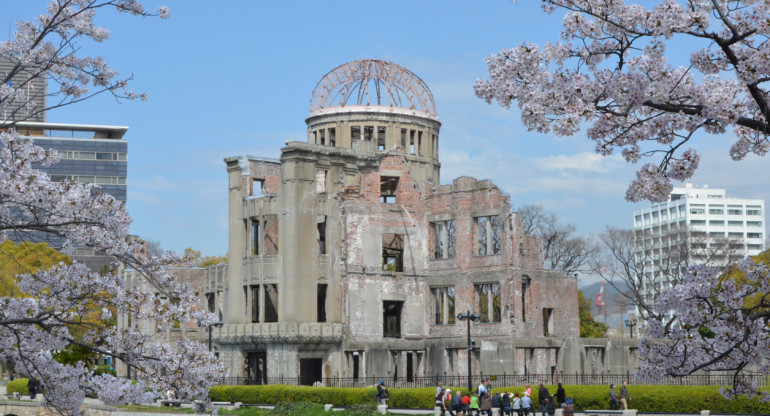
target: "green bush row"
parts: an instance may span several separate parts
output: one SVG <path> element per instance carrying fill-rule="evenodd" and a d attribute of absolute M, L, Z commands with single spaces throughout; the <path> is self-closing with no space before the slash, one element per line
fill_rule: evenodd
<path fill-rule="evenodd" d="M 18 378 L 14 380 L 9 381 L 6 387 L 6 391 L 8 394 L 17 393 L 21 395 L 25 395 L 29 394 L 27 385 L 28 383 L 28 378 Z"/>
<path fill-rule="evenodd" d="M 629 386 L 628 390 L 632 400 L 628 406 L 643 412 L 697 413 L 703 410 L 709 410 L 713 413 L 749 413 L 770 414 L 770 403 L 761 403 L 759 398 L 728 400 L 721 395 L 717 386 Z M 376 388 L 343 388 L 273 385 L 262 386 L 216 386 L 211 389 L 210 396 L 213 401 L 226 401 L 256 404 L 275 404 L 281 402 L 306 402 L 348 407 L 359 404 L 376 404 Z M 602 409 L 609 409 L 609 386 L 565 385 L 566 395 L 572 398 L 575 404 L 575 410 Z M 434 404 L 435 387 L 390 389 L 389 406 L 393 408 L 432 408 Z M 509 392 L 521 394 L 525 388 L 521 386 L 494 387 L 493 392 Z M 538 402 L 538 386 L 533 386 L 532 399 L 536 406 Z M 551 394 L 556 394 L 556 385 L 546 386 Z M 467 389 L 450 387 L 455 392 L 459 390 L 466 394 Z M 619 394 L 619 386 L 615 389 Z"/>

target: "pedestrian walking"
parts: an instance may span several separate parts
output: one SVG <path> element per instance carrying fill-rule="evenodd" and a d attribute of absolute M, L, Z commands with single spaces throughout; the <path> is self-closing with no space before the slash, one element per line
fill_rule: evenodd
<path fill-rule="evenodd" d="M 619 406 L 618 405 L 618 398 L 615 389 L 615 385 L 611 383 L 610 388 L 610 410 L 617 410 Z"/>
<path fill-rule="evenodd" d="M 623 381 L 619 394 L 620 396 L 620 402 L 623 406 L 623 410 L 627 410 L 628 408 L 628 403 L 632 400 L 629 394 L 627 387 L 627 382 Z"/>

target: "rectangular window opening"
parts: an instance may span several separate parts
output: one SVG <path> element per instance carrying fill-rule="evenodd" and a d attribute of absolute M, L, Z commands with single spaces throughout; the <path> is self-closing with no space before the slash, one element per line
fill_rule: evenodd
<path fill-rule="evenodd" d="M 323 222 L 317 223 L 317 230 L 319 255 L 323 255 L 327 254 L 326 251 L 326 216 L 324 216 Z"/>
<path fill-rule="evenodd" d="M 501 253 L 501 231 L 500 216 L 486 216 L 484 217 L 476 217 L 477 239 L 476 254 L 480 256 L 491 255 L 497 255 Z"/>
<path fill-rule="evenodd" d="M 279 307 L 278 288 L 278 284 L 268 284 L 264 286 L 264 299 L 265 305 L 264 318 L 264 322 L 278 322 Z"/>
<path fill-rule="evenodd" d="M 422 155 L 422 137 L 423 133 L 424 132 L 420 131 L 418 132 L 417 133 L 417 149 L 416 153 L 419 155 Z"/>
<path fill-rule="evenodd" d="M 404 153 L 407 149 L 407 130 L 405 129 L 401 129 L 401 142 L 400 140 L 401 146 L 401 151 L 404 151 Z"/>
<path fill-rule="evenodd" d="M 252 219 L 252 231 L 251 235 L 252 247 L 252 255 L 261 255 L 260 238 L 260 224 L 259 220 Z"/>
<path fill-rule="evenodd" d="M 329 128 L 329 143 L 331 147 L 335 147 L 336 145 L 336 129 L 334 128 Z"/>
<path fill-rule="evenodd" d="M 543 335 L 546 337 L 554 335 L 553 328 L 553 308 L 543 308 Z"/>
<path fill-rule="evenodd" d="M 374 126 L 365 126 L 364 129 L 364 133 L 363 140 L 368 141 L 372 141 L 374 137 Z"/>
<path fill-rule="evenodd" d="M 353 353 L 352 357 L 353 371 L 353 379 L 355 380 L 359 380 L 360 376 L 360 357 L 359 353 L 355 352 L 357 353 Z"/>
<path fill-rule="evenodd" d="M 380 180 L 381 180 L 381 203 L 388 203 L 392 204 L 396 203 L 396 199 L 399 177 L 392 177 L 382 176 Z"/>
<path fill-rule="evenodd" d="M 255 323 L 259 322 L 259 285 L 250 285 L 252 306 L 251 311 L 251 323 Z"/>
<path fill-rule="evenodd" d="M 326 139 L 325 133 L 325 129 L 320 129 L 322 130 L 319 130 L 320 139 L 320 143 L 321 145 L 325 145 L 326 144 L 325 137 Z"/>
<path fill-rule="evenodd" d="M 531 280 L 528 276 L 524 275 L 522 278 L 521 302 L 522 310 L 522 321 L 526 323 L 527 317 L 527 307 L 529 296 L 529 292 L 530 288 Z"/>
<path fill-rule="evenodd" d="M 253 196 L 259 197 L 263 196 L 263 192 L 264 180 L 255 178 L 252 181 L 252 185 L 250 194 Z"/>
<path fill-rule="evenodd" d="M 413 155 L 415 154 L 415 130 L 410 130 L 409 134 L 410 138 L 410 144 L 409 153 Z"/>
<path fill-rule="evenodd" d="M 359 126 L 351 126 L 351 134 L 350 132 L 351 143 L 355 140 L 363 140 L 361 129 Z"/>
<path fill-rule="evenodd" d="M 501 322 L 501 311 L 500 288 L 499 283 L 490 283 L 486 284 L 478 284 L 474 285 L 475 291 L 475 298 L 478 312 L 481 318 L 480 322 L 484 323 L 495 322 Z"/>
<path fill-rule="evenodd" d="M 320 282 L 317 286 L 317 322 L 326 322 L 326 306 L 327 288 L 327 284 L 320 284 Z"/>
<path fill-rule="evenodd" d="M 434 248 L 433 253 L 435 259 L 455 258 L 455 233 L 454 220 L 446 220 L 448 221 L 431 222 L 431 228 L 433 235 Z"/>
<path fill-rule="evenodd" d="M 377 127 L 377 138 L 378 150 L 381 151 L 385 151 L 386 149 L 386 137 L 385 133 L 386 131 L 386 127 Z"/>
<path fill-rule="evenodd" d="M 431 293 L 433 298 L 434 308 L 434 324 L 441 325 L 449 325 L 455 323 L 455 289 L 452 285 L 448 287 L 439 287 L 431 288 Z"/>
<path fill-rule="evenodd" d="M 403 301 L 383 301 L 383 337 L 396 338 L 401 338 L 401 318 L 403 305 Z"/>
<path fill-rule="evenodd" d="M 403 272 L 403 251 L 404 243 L 402 234 L 388 234 L 386 233 L 382 235 L 382 265 L 383 271 L 398 272 Z"/>

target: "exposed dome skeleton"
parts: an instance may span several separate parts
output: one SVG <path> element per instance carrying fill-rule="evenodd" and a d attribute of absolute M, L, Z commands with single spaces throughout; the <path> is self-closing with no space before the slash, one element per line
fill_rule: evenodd
<path fill-rule="evenodd" d="M 344 64 L 327 73 L 317 84 L 312 94 L 310 109 L 312 113 L 331 107 L 342 107 L 350 105 L 399 107 L 424 112 L 432 116 L 436 116 L 436 109 L 434 99 L 428 87 L 423 80 L 407 69 L 389 61 L 368 59 L 355 61 Z"/>

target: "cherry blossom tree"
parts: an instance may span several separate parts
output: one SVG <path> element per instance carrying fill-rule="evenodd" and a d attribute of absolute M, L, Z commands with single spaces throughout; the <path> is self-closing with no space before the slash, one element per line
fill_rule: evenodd
<path fill-rule="evenodd" d="M 145 98 L 127 89 L 127 79 L 123 79 L 100 57 L 81 56 L 79 42 L 90 40 L 100 42 L 108 38 L 110 32 L 93 24 L 96 13 L 109 8 L 134 15 L 168 17 L 167 7 L 147 12 L 139 2 L 131 0 L 53 0 L 36 21 L 19 21 L 13 38 L 0 44 L 0 59 L 11 63 L 11 71 L 3 76 L 0 88 L 0 109 L 14 116 L 0 123 L 0 238 L 31 232 L 64 240 L 64 246 L 87 246 L 114 257 L 116 261 L 141 273 L 154 290 L 127 286 L 117 274 L 94 272 L 78 262 L 61 263 L 48 270 L 33 271 L 17 276 L 15 282 L 23 297 L 0 297 L 0 360 L 11 363 L 19 374 L 40 378 L 47 404 L 64 414 L 78 414 L 85 395 L 93 393 L 107 403 L 145 402 L 153 398 L 153 390 L 175 389 L 179 398 L 207 402 L 207 390 L 223 372 L 221 365 L 203 344 L 183 339 L 172 345 L 158 344 L 138 329 L 107 327 L 84 318 L 97 309 L 106 320 L 116 311 L 140 319 L 154 319 L 162 332 L 176 323 L 194 320 L 203 324 L 214 322 L 217 318 L 198 309 L 198 301 L 189 285 L 177 283 L 164 267 L 184 260 L 172 254 L 148 258 L 135 254 L 141 241 L 128 235 L 131 219 L 121 203 L 92 185 L 53 181 L 34 166 L 54 164 L 59 158 L 55 151 L 42 149 L 14 130 L 15 120 L 21 120 L 46 109 L 34 107 L 23 85 L 46 76 L 52 85 L 47 92 L 50 108 L 73 104 L 98 94 L 111 94 L 118 99 Z M 125 362 L 139 378 L 135 383 L 108 375 L 95 375 L 82 363 L 65 365 L 54 360 L 54 354 L 72 344 Z"/>
<path fill-rule="evenodd" d="M 507 109 L 515 101 L 520 110 L 522 123 L 530 129 L 565 136 L 576 135 L 584 126 L 598 153 L 607 156 L 619 150 L 627 162 L 635 163 L 643 159 L 652 161 L 641 166 L 626 193 L 627 200 L 664 201 L 672 189 L 671 180 L 683 180 L 692 176 L 700 161 L 694 144 L 699 133 L 721 134 L 731 130 L 735 138 L 730 151 L 732 159 L 739 160 L 751 153 L 763 155 L 770 149 L 769 132 L 768 82 L 770 78 L 770 6 L 766 0 L 664 0 L 650 8 L 620 0 L 541 0 L 544 11 L 551 13 L 558 9 L 565 11 L 560 41 L 541 45 L 526 42 L 488 57 L 489 80 L 477 80 L 474 88 L 477 96 L 490 103 L 495 101 Z M 667 48 L 674 39 L 695 45 L 687 66 L 674 67 L 667 61 Z"/>
<path fill-rule="evenodd" d="M 599 154 L 610 155 L 619 151 L 627 162 L 650 161 L 642 165 L 625 193 L 629 201 L 649 200 L 655 202 L 666 200 L 672 188 L 671 181 L 689 179 L 700 163 L 695 141 L 704 134 L 722 135 L 730 130 L 734 138 L 729 153 L 737 161 L 749 154 L 765 155 L 770 147 L 768 88 L 770 80 L 770 4 L 765 0 L 664 0 L 645 2 L 653 7 L 618 0 L 540 0 L 544 12 L 564 11 L 560 41 L 539 45 L 526 42 L 488 57 L 489 80 L 478 80 L 474 86 L 477 97 L 509 108 L 515 101 L 523 124 L 533 131 L 569 136 L 585 132 Z M 684 375 L 703 370 L 721 370 L 735 372 L 734 384 L 727 396 L 763 394 L 757 387 L 739 376 L 742 370 L 753 370 L 767 374 L 770 353 L 768 275 L 766 267 L 747 260 L 740 265 L 747 273 L 746 283 L 739 285 L 723 277 L 719 269 L 702 266 L 691 268 L 681 285 L 657 297 L 640 347 L 641 365 L 638 375 L 651 378 Z M 667 48 L 675 41 L 693 47 L 686 66 L 674 66 L 668 62 Z M 742 301 L 749 295 L 760 296 L 765 302 L 749 307 Z"/>
<path fill-rule="evenodd" d="M 726 277 L 715 268 L 697 266 L 690 269 L 685 283 L 658 295 L 655 306 L 662 311 L 671 311 L 676 318 L 672 321 L 662 317 L 649 319 L 644 330 L 644 336 L 639 346 L 640 366 L 637 374 L 650 379 L 655 379 L 667 376 L 681 376 L 704 370 L 729 372 L 734 375 L 732 389 L 722 388 L 722 394 L 730 398 L 744 395 L 749 397 L 760 396 L 763 401 L 770 401 L 770 395 L 755 379 L 744 377 L 741 372 L 747 370 L 766 375 L 770 372 L 770 328 L 768 324 L 770 317 L 770 274 L 766 265 L 745 259 L 738 266 L 746 275 L 740 282 Z"/>

